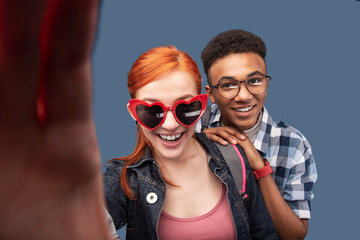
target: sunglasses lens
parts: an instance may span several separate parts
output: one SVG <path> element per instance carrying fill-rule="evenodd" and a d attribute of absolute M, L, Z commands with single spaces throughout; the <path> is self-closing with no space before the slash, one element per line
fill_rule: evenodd
<path fill-rule="evenodd" d="M 139 105 L 137 106 L 136 107 L 136 111 L 139 119 L 141 123 L 145 125 L 150 128 L 154 128 L 158 126 L 161 122 L 164 116 L 164 112 L 162 107 L 157 105 L 152 106 L 150 107 L 143 105 Z"/>
<path fill-rule="evenodd" d="M 187 126 L 193 125 L 192 124 L 196 121 L 197 121 L 201 113 L 202 105 L 201 101 L 194 101 L 188 104 L 184 103 L 182 103 L 177 105 L 175 111 L 176 116 L 181 123 Z"/>

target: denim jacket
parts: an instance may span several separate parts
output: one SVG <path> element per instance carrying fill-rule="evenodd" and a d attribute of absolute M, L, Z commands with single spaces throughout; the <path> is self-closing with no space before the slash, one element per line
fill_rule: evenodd
<path fill-rule="evenodd" d="M 107 207 L 108 211 L 113 219 L 116 229 L 123 227 L 126 223 L 126 239 L 158 239 L 157 229 L 160 216 L 164 202 L 166 193 L 166 186 L 165 182 L 161 176 L 159 169 L 151 153 L 150 148 L 147 148 L 141 159 L 136 163 L 128 167 L 128 181 L 129 185 L 135 194 L 135 200 L 131 200 L 127 197 L 122 189 L 119 181 L 122 169 L 124 165 L 124 161 L 113 160 L 106 165 L 107 168 L 104 174 L 104 184 Z M 208 139 L 204 133 L 197 133 L 196 138 L 203 146 L 210 157 L 209 166 L 214 173 L 223 183 L 227 188 L 227 198 L 230 205 L 236 231 L 236 239 L 279 239 L 272 221 L 266 208 L 257 184 L 254 178 L 250 166 L 245 158 L 247 176 L 246 183 L 246 190 L 247 196 L 245 200 L 238 192 L 229 169 L 224 159 L 215 144 Z M 239 145 L 238 147 L 242 155 L 245 156 L 243 149 Z"/>

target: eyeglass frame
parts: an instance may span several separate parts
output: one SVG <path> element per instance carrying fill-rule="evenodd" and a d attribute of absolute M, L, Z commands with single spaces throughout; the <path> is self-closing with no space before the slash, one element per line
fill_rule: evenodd
<path fill-rule="evenodd" d="M 207 84 L 212 88 L 216 88 L 220 96 L 226 99 L 230 99 L 234 98 L 239 94 L 241 87 L 241 83 L 245 82 L 246 89 L 253 95 L 259 95 L 263 93 L 268 89 L 269 83 L 271 79 L 271 76 L 266 75 L 260 72 L 257 71 L 249 75 L 247 80 L 238 81 L 238 80 L 232 77 L 223 77 L 221 78 L 219 83 L 215 85 L 213 85 L 209 83 Z M 258 75 L 256 74 L 262 75 L 262 76 L 267 78 L 268 79 L 268 83 L 266 87 L 261 93 L 257 93 L 255 94 L 250 91 L 247 84 L 248 84 L 249 78 L 253 76 L 254 75 Z M 223 82 L 222 79 L 233 80 L 237 82 L 239 86 L 238 89 L 238 91 L 234 97 L 229 98 L 222 96 L 218 88 L 221 83 Z"/>

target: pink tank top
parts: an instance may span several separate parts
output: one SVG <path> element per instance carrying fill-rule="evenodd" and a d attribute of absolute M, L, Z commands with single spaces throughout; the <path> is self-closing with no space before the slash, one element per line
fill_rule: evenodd
<path fill-rule="evenodd" d="M 192 239 L 221 240 L 234 240 L 236 237 L 235 228 L 229 204 L 226 197 L 226 188 L 223 184 L 222 189 L 222 193 L 219 201 L 215 207 L 209 212 L 201 216 L 190 218 L 178 218 L 170 215 L 162 211 L 159 222 L 158 229 L 159 240 L 177 240 Z"/>

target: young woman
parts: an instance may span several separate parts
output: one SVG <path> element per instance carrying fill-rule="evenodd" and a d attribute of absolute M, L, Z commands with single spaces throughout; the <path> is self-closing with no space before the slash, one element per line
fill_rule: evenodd
<path fill-rule="evenodd" d="M 185 53 L 172 46 L 165 46 L 148 50 L 135 61 L 128 75 L 128 88 L 131 98 L 128 104 L 128 111 L 137 123 L 137 143 L 133 153 L 129 156 L 112 160 L 108 163 L 104 178 L 107 209 L 112 218 L 117 230 L 127 224 L 127 239 L 277 239 L 276 232 L 247 163 L 246 167 L 249 173 L 247 177 L 246 188 L 247 197 L 244 201 L 237 190 L 230 171 L 217 147 L 202 134 L 195 134 L 195 124 L 201 117 L 207 104 L 207 96 L 201 93 L 201 77 L 196 63 Z"/>

